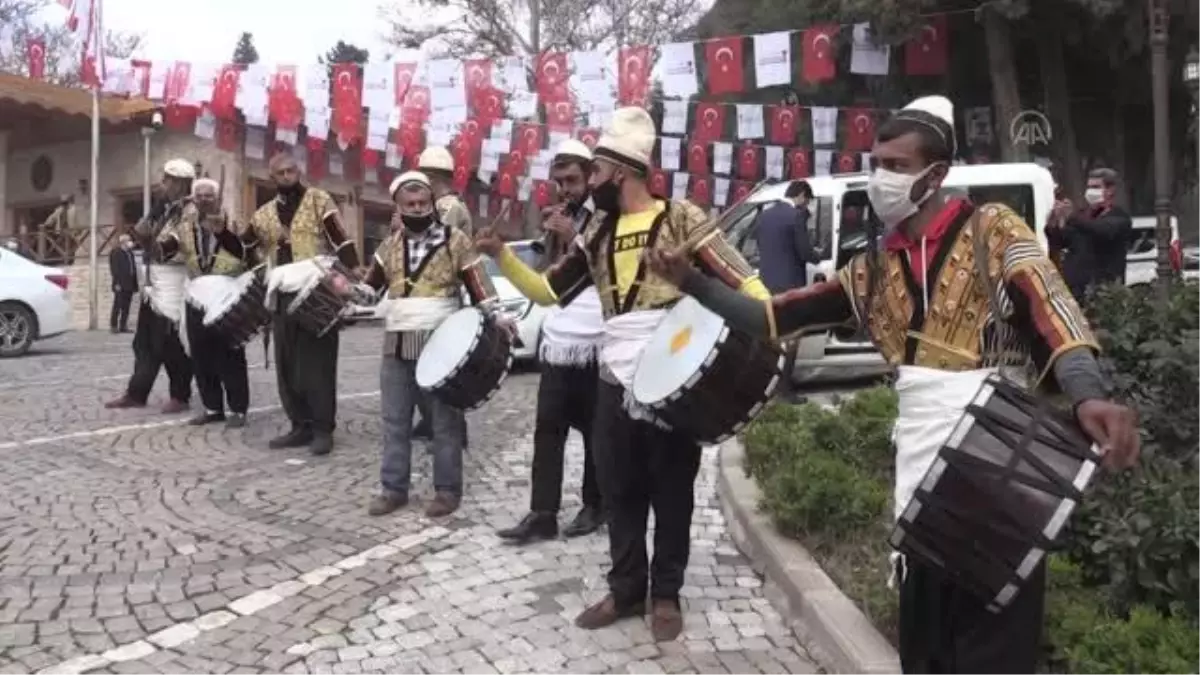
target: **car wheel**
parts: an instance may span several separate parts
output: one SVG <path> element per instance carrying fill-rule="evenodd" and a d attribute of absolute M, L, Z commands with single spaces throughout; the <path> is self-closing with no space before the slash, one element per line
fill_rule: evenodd
<path fill-rule="evenodd" d="M 31 311 L 23 306 L 12 302 L 0 303 L 0 357 L 14 357 L 22 355 L 28 351 L 34 339 L 35 331 L 35 319 Z"/>

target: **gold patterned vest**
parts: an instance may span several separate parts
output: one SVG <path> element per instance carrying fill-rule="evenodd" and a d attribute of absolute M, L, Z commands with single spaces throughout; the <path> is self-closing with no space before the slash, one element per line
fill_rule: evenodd
<path fill-rule="evenodd" d="M 312 187 L 307 187 L 289 227 L 280 222 L 277 207 L 278 201 L 274 199 L 263 205 L 255 212 L 252 223 L 267 259 L 271 265 L 275 265 L 278 245 L 282 233 L 287 229 L 292 251 L 292 261 L 296 262 L 313 257 L 330 253 L 331 248 L 324 230 L 323 222 L 327 215 L 338 210 L 336 204 L 328 192 Z"/>
<path fill-rule="evenodd" d="M 477 259 L 470 237 L 459 229 L 447 226 L 445 239 L 427 252 L 415 269 L 409 269 L 406 234 L 404 228 L 399 228 L 381 245 L 375 254 L 387 277 L 389 298 L 425 298 L 458 297 L 461 285 L 460 272 Z"/>
<path fill-rule="evenodd" d="M 210 259 L 203 259 L 198 246 L 201 214 L 194 203 L 187 203 L 180 217 L 174 224 L 173 231 L 179 242 L 179 252 L 176 257 L 186 265 L 190 278 L 208 274 L 215 274 L 227 276 L 237 275 L 244 271 L 243 262 L 217 244 L 215 235 L 212 235 L 211 245 L 214 251 Z"/>

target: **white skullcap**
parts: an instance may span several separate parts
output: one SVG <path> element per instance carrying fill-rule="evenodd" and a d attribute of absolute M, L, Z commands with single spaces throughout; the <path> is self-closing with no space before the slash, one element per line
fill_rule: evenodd
<path fill-rule="evenodd" d="M 954 124 L 954 108 L 952 102 L 944 96 L 933 95 L 919 98 L 913 101 L 902 109 L 905 111 L 922 111 L 942 120 L 953 128 Z"/>
<path fill-rule="evenodd" d="M 453 159 L 450 153 L 446 148 L 439 146 L 430 146 L 423 150 L 418 159 L 418 170 L 439 170 L 451 173 L 454 171 L 454 164 Z"/>
<path fill-rule="evenodd" d="M 569 139 L 562 142 L 558 147 L 554 157 L 556 161 L 560 158 L 572 157 L 583 159 L 590 162 L 594 158 L 591 151 L 583 142 L 573 139 Z"/>
<path fill-rule="evenodd" d="M 408 171 L 401 174 L 394 179 L 390 186 L 389 193 L 393 199 L 398 190 L 410 184 L 417 184 L 427 188 L 431 188 L 431 182 L 427 175 L 418 171 Z"/>
<path fill-rule="evenodd" d="M 199 178 L 193 183 L 192 190 L 193 196 L 205 188 L 211 189 L 214 193 L 220 192 L 220 187 L 217 181 L 211 178 Z"/>
<path fill-rule="evenodd" d="M 607 159 L 630 167 L 644 173 L 649 171 L 654 146 L 656 139 L 656 130 L 651 116 L 645 109 L 638 107 L 623 107 L 613 112 L 608 126 L 604 130 L 597 143 L 594 152 L 595 157 Z"/>
<path fill-rule="evenodd" d="M 165 175 L 172 177 L 184 179 L 195 179 L 195 168 L 192 163 L 184 159 L 177 158 L 167 161 L 163 170 Z"/>
<path fill-rule="evenodd" d="M 957 149 L 956 137 L 954 131 L 954 107 L 950 100 L 943 96 L 934 95 L 919 98 L 913 101 L 898 112 L 894 117 L 910 120 L 927 126 L 941 136 L 946 145 L 950 147 L 952 153 L 956 153 Z"/>

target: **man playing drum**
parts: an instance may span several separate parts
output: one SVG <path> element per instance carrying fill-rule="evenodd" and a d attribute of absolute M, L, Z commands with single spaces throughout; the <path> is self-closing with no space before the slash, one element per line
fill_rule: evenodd
<path fill-rule="evenodd" d="M 304 328 L 297 319 L 285 311 L 294 294 L 280 292 L 273 321 L 273 333 L 278 390 L 282 404 L 291 424 L 288 432 L 270 441 L 270 448 L 288 448 L 309 445 L 312 455 L 325 455 L 332 451 L 336 412 L 336 390 L 339 332 L 332 330 L 320 336 Z M 358 267 L 358 257 L 353 240 L 349 239 L 342 224 L 337 205 L 327 192 L 301 183 L 298 164 L 290 155 L 281 152 L 270 160 L 270 172 L 278 192 L 277 197 L 259 208 L 241 238 L 245 249 L 244 256 L 253 256 L 271 266 L 283 265 L 333 253 L 349 270 Z"/>
<path fill-rule="evenodd" d="M 652 632 L 657 640 L 673 640 L 683 630 L 679 596 L 689 555 L 694 481 L 700 465 L 701 449 L 689 436 L 671 430 L 635 402 L 629 390 L 640 354 L 667 310 L 681 297 L 678 291 L 649 272 L 640 260 L 644 250 L 684 248 L 705 270 L 733 288 L 765 299 L 768 292 L 739 254 L 726 243 L 705 212 L 690 203 L 667 200 L 650 193 L 648 183 L 656 132 L 652 118 L 643 108 L 619 108 L 595 148 L 595 168 L 589 182 L 596 213 L 562 259 L 543 275 L 525 266 L 489 227 L 479 233 L 477 246 L 496 258 L 505 276 L 534 303 L 570 305 L 590 284 L 597 288 L 605 319 L 595 426 L 599 435 L 595 439 L 602 495 L 609 506 L 609 531 L 612 566 L 608 579 L 611 594 L 576 617 L 576 625 L 589 629 L 602 628 L 622 618 L 644 614 L 649 584 Z M 647 516 L 653 506 L 656 524 L 653 565 L 647 565 Z"/>
<path fill-rule="evenodd" d="M 562 532 L 567 537 L 583 536 L 597 530 L 604 519 L 601 507 L 601 495 L 594 462 L 592 431 L 597 385 L 596 356 L 604 326 L 599 296 L 593 286 L 580 293 L 567 307 L 553 309 L 543 324 L 543 334 L 539 349 L 540 373 L 532 465 L 530 511 L 516 526 L 498 532 L 499 537 L 519 543 L 556 537 L 559 531 L 557 516 L 561 503 L 565 443 L 572 427 L 583 435 L 584 453 L 582 508 Z M 545 258 L 553 263 L 568 251 L 572 242 L 587 223 L 594 209 L 589 193 L 588 181 L 592 172 L 592 152 L 578 140 L 566 140 L 559 147 L 551 163 L 551 174 L 564 201 L 544 221 L 546 249 Z"/>
<path fill-rule="evenodd" d="M 431 180 L 421 172 L 409 171 L 396 178 L 390 189 L 401 225 L 378 247 L 365 282 L 378 292 L 388 291 L 385 307 L 385 334 L 380 380 L 384 443 L 381 472 L 382 491 L 369 503 L 368 512 L 372 517 L 390 513 L 408 504 L 411 473 L 413 411 L 422 393 L 416 382 L 416 362 L 429 337 L 439 324 L 458 309 L 463 286 L 476 306 L 496 299 L 496 291 L 468 235 L 441 222 L 435 208 Z M 467 426 L 464 413 L 429 395 L 435 494 L 426 511 L 427 517 L 445 517 L 459 508 L 462 492 L 462 457 Z"/>
<path fill-rule="evenodd" d="M 189 422 L 197 426 L 224 420 L 229 428 L 245 427 L 245 417 L 249 404 L 249 390 L 245 350 L 240 346 L 234 347 L 218 332 L 204 326 L 204 310 L 190 303 L 185 306 L 185 329 L 199 393 L 205 410 Z M 194 182 L 192 203 L 185 205 L 181 217 L 159 237 L 159 244 L 164 260 L 177 259 L 185 264 L 190 280 L 205 275 L 235 276 L 243 271 L 240 246 L 235 235 L 229 231 L 227 217 L 219 204 L 219 187 L 216 181 L 202 177 Z M 227 419 L 224 411 L 227 398 L 230 414 Z"/>
<path fill-rule="evenodd" d="M 895 513 L 898 518 L 986 376 L 1003 366 L 1007 369 L 1034 361 L 1042 384 L 1048 374 L 1073 403 L 1079 425 L 1099 447 L 1109 468 L 1131 467 L 1140 450 L 1134 413 L 1110 400 L 1093 353 L 1098 349 L 1086 320 L 1028 225 L 1007 206 L 993 203 L 977 207 L 965 200 L 936 197 L 954 155 L 953 108 L 944 97 L 925 97 L 901 110 L 879 129 L 872 153 L 873 169 L 866 192 L 883 232 L 882 247 L 876 247 L 877 227 L 869 229 L 868 251 L 853 258 L 835 280 L 778 294 L 766 303 L 745 299 L 693 272 L 685 258 L 660 249 L 649 253 L 650 268 L 741 329 L 775 340 L 830 326 L 864 323 L 879 351 L 898 371 L 899 416 L 895 428 L 896 462 Z M 900 560 L 900 651 L 904 672 L 1034 672 L 1038 661 L 1044 602 L 1044 566 L 1036 571 L 1009 607 L 997 614 L 934 566 Z M 994 321 L 993 307 L 1003 314 Z"/>
<path fill-rule="evenodd" d="M 106 404 L 106 408 L 144 407 L 160 368 L 165 367 L 169 380 L 170 399 L 161 411 L 171 414 L 188 410 L 191 391 L 192 365 L 177 332 L 182 315 L 184 274 L 179 264 L 165 265 L 158 239 L 162 233 L 171 231 L 191 202 L 190 197 L 195 170 L 191 162 L 184 159 L 172 159 L 165 164 L 162 182 L 164 207 L 144 216 L 135 227 L 134 236 L 139 240 L 147 266 L 147 277 L 133 341 L 135 367 L 124 395 Z"/>

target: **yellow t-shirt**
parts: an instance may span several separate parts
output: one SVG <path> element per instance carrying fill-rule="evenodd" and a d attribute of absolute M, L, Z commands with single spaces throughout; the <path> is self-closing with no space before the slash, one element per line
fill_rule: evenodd
<path fill-rule="evenodd" d="M 665 209 L 662 201 L 654 201 L 652 207 L 641 212 L 621 215 L 618 220 L 612 245 L 615 274 L 619 294 L 623 302 L 633 285 L 642 256 L 648 242 L 650 230 L 656 219 Z"/>

